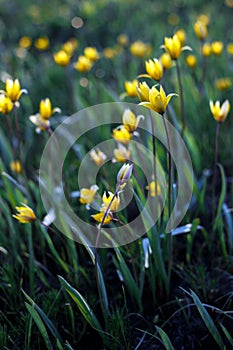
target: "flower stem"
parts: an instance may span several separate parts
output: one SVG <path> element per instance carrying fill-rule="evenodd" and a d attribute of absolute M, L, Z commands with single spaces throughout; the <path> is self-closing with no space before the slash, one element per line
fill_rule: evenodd
<path fill-rule="evenodd" d="M 13 141 L 13 137 L 14 137 L 11 123 L 9 115 L 6 116 L 8 130 L 10 138 L 10 142 L 13 156 L 15 162 L 17 160 L 15 150 Z"/>
<path fill-rule="evenodd" d="M 184 136 L 185 128 L 185 124 L 184 107 L 183 89 L 181 78 L 181 73 L 179 64 L 177 59 L 176 64 L 177 74 L 179 87 L 180 103 L 181 116 L 182 124 L 181 134 L 182 138 Z"/>
<path fill-rule="evenodd" d="M 214 218 L 215 208 L 215 189 L 216 185 L 217 171 L 218 153 L 219 145 L 219 135 L 220 127 L 221 123 L 219 122 L 218 122 L 216 127 L 215 144 L 215 150 L 214 167 L 213 177 L 212 190 L 212 198 L 213 212 L 213 216 Z"/>
<path fill-rule="evenodd" d="M 171 211 L 172 191 L 172 170 L 171 151 L 171 145 L 170 140 L 169 133 L 165 119 L 164 115 L 162 115 L 162 118 L 166 135 L 168 148 L 168 194 L 168 216 L 170 219 Z M 172 236 L 171 231 L 168 235 L 168 281 L 170 281 L 171 270 L 172 264 Z"/>
<path fill-rule="evenodd" d="M 19 126 L 18 121 L 17 107 L 14 106 L 14 117 L 16 130 L 16 134 L 18 146 L 18 155 L 21 166 L 22 166 L 21 149 L 21 142 Z"/>
<path fill-rule="evenodd" d="M 155 184 L 155 196 L 157 196 L 157 177 L 156 160 L 156 144 L 155 133 L 154 122 L 151 110 L 149 112 L 151 124 L 152 142 L 153 158 L 153 172 Z"/>

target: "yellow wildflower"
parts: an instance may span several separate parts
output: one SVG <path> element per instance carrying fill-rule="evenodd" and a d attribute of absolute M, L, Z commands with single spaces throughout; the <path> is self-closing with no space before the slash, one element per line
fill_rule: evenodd
<path fill-rule="evenodd" d="M 152 46 L 150 44 L 146 44 L 141 41 L 136 41 L 130 45 L 130 51 L 133 56 L 141 58 L 147 56 L 151 53 L 152 49 Z"/>
<path fill-rule="evenodd" d="M 118 194 L 113 198 L 114 194 L 112 192 L 108 191 L 106 193 L 105 191 L 102 197 L 103 205 L 102 203 L 101 211 L 106 211 L 109 205 L 110 204 L 109 211 L 112 212 L 116 212 L 118 210 L 120 202 L 120 199 Z M 111 205 L 110 203 L 111 202 Z"/>
<path fill-rule="evenodd" d="M 90 71 L 90 68 L 91 70 L 93 64 L 91 60 L 85 56 L 84 55 L 80 55 L 78 58 L 77 62 L 74 64 L 74 68 L 80 72 L 82 73 Z"/>
<path fill-rule="evenodd" d="M 165 37 L 164 41 L 164 45 L 160 46 L 162 47 L 169 53 L 172 59 L 177 60 L 180 55 L 182 51 L 187 50 L 191 50 L 191 48 L 187 46 L 183 46 L 182 48 L 182 45 L 177 35 L 176 34 L 172 37 Z"/>
<path fill-rule="evenodd" d="M 86 47 L 84 50 L 84 54 L 86 58 L 87 58 L 91 61 L 94 62 L 98 60 L 99 58 L 99 54 L 96 48 L 92 47 Z"/>
<path fill-rule="evenodd" d="M 126 81 L 125 84 L 126 95 L 130 96 L 131 97 L 136 97 L 137 95 L 137 90 L 138 80 L 134 79 L 136 80 L 130 81 Z"/>
<path fill-rule="evenodd" d="M 94 220 L 100 223 L 101 223 L 104 217 L 105 213 L 103 210 L 102 212 L 96 213 L 98 214 L 91 215 Z M 109 224 L 112 220 L 113 219 L 111 213 L 107 214 L 104 220 L 103 225 Z"/>
<path fill-rule="evenodd" d="M 186 40 L 186 34 L 184 30 L 185 29 L 180 29 L 176 31 L 175 34 L 175 36 L 176 34 L 181 44 L 181 46 L 184 46 L 184 44 Z"/>
<path fill-rule="evenodd" d="M 39 112 L 40 116 L 44 119 L 46 120 L 48 119 L 56 112 L 60 113 L 61 112 L 60 108 L 57 107 L 52 109 L 52 105 L 50 99 L 48 98 L 45 99 L 40 101 Z"/>
<path fill-rule="evenodd" d="M 208 34 L 208 29 L 206 25 L 202 22 L 200 20 L 195 23 L 193 29 L 194 27 L 194 31 L 197 37 L 201 40 L 205 40 Z"/>
<path fill-rule="evenodd" d="M 169 69 L 172 67 L 172 60 L 170 54 L 166 52 L 165 52 L 161 55 L 160 60 L 160 61 L 162 65 L 164 70 Z"/>
<path fill-rule="evenodd" d="M 82 188 L 80 191 L 80 202 L 81 204 L 85 204 L 89 206 L 94 200 L 95 195 L 98 190 L 98 186 L 97 185 L 93 185 L 89 188 L 91 189 L 86 188 Z"/>
<path fill-rule="evenodd" d="M 196 66 L 197 62 L 197 60 L 195 56 L 193 55 L 188 55 L 186 58 L 186 63 L 190 68 L 194 68 Z"/>
<path fill-rule="evenodd" d="M 229 43 L 227 46 L 227 52 L 232 55 L 233 55 L 233 43 Z"/>
<path fill-rule="evenodd" d="M 223 43 L 220 41 L 216 41 L 212 42 L 211 46 L 213 54 L 217 55 L 217 56 L 221 54 L 223 49 Z"/>
<path fill-rule="evenodd" d="M 156 58 L 152 59 L 154 60 L 150 59 L 144 63 L 146 64 L 145 65 L 147 74 L 142 74 L 138 76 L 140 77 L 145 77 L 153 79 L 158 81 L 162 78 L 163 74 L 163 67 L 161 62 Z"/>
<path fill-rule="evenodd" d="M 216 88 L 220 91 L 226 90 L 230 88 L 231 86 L 232 88 L 232 82 L 231 78 L 226 77 L 224 78 L 220 78 L 216 80 L 214 84 Z"/>
<path fill-rule="evenodd" d="M 140 119 L 145 118 L 141 115 L 140 115 L 136 117 L 136 116 L 130 109 L 126 109 L 123 114 L 122 119 L 124 127 L 130 132 L 132 133 L 137 129 Z"/>
<path fill-rule="evenodd" d="M 125 46 L 128 44 L 129 39 L 127 35 L 125 34 L 121 34 L 117 37 L 117 41 L 120 45 Z"/>
<path fill-rule="evenodd" d="M 210 21 L 210 19 L 208 15 L 204 14 L 200 14 L 197 19 L 197 21 L 201 22 L 202 23 L 206 26 L 208 26 Z"/>
<path fill-rule="evenodd" d="M 110 47 L 106 47 L 103 51 L 103 56 L 108 59 L 113 59 L 115 57 L 116 53 L 115 49 L 114 49 Z"/>
<path fill-rule="evenodd" d="M 154 196 L 159 195 L 161 194 L 161 190 L 160 186 L 157 182 L 153 180 L 153 182 L 152 180 L 148 186 L 146 186 L 147 191 L 148 189 L 150 194 L 151 197 L 156 197 Z"/>
<path fill-rule="evenodd" d="M 23 206 L 18 207 L 17 205 L 16 210 L 19 212 L 16 214 L 12 216 L 20 222 L 23 223 L 30 223 L 37 220 L 35 219 L 37 219 L 32 209 L 25 204 L 23 204 Z"/>
<path fill-rule="evenodd" d="M 131 153 L 129 149 L 128 149 L 120 143 L 118 143 L 118 148 L 114 149 L 114 157 L 116 158 L 113 158 L 113 162 L 116 161 L 120 162 L 124 162 L 129 159 L 130 159 Z"/>
<path fill-rule="evenodd" d="M 62 50 L 59 51 L 53 55 L 54 59 L 55 63 L 63 67 L 67 67 L 65 66 L 69 65 L 71 57 L 66 51 Z"/>
<path fill-rule="evenodd" d="M 230 104 L 228 100 L 225 100 L 221 107 L 220 104 L 220 102 L 218 101 L 215 102 L 215 105 L 211 99 L 210 104 L 210 109 L 213 116 L 216 121 L 221 123 L 221 122 L 225 121 L 226 118 L 230 110 Z"/>
<path fill-rule="evenodd" d="M 13 160 L 10 164 L 11 171 L 19 174 L 21 171 L 22 170 L 20 161 L 16 160 L 14 162 Z"/>
<path fill-rule="evenodd" d="M 139 83 L 137 89 L 138 96 L 141 102 L 145 101 L 149 101 L 149 93 L 150 89 L 146 82 L 141 82 L 143 83 Z"/>
<path fill-rule="evenodd" d="M 78 42 L 76 38 L 72 38 L 70 39 L 62 45 L 62 50 L 66 52 L 68 54 L 66 55 L 72 56 L 75 50 L 78 46 Z"/>
<path fill-rule="evenodd" d="M 25 49 L 29 49 L 32 43 L 32 42 L 31 38 L 27 36 L 24 36 L 20 38 L 19 41 L 19 45 L 20 47 Z"/>
<path fill-rule="evenodd" d="M 44 36 L 37 38 L 34 43 L 34 45 L 38 50 L 43 51 L 47 50 L 49 46 L 49 41 L 48 37 Z"/>
<path fill-rule="evenodd" d="M 91 150 L 89 154 L 90 154 L 91 159 L 93 160 L 95 164 L 99 166 L 103 164 L 107 158 L 107 157 L 101 150 L 97 148 L 97 150 Z"/>
<path fill-rule="evenodd" d="M 207 57 L 211 55 L 212 51 L 212 47 L 210 43 L 204 43 L 202 47 L 202 54 Z"/>
<path fill-rule="evenodd" d="M 10 113 L 14 106 L 14 105 L 10 98 L 6 96 L 4 95 L 6 94 L 1 93 L 0 96 L 0 113 L 5 114 L 5 115 L 9 113 Z"/>
<path fill-rule="evenodd" d="M 157 89 L 155 84 L 149 91 L 149 97 L 148 101 L 144 101 L 140 103 L 139 104 L 139 105 L 143 105 L 145 107 L 153 110 L 158 113 L 162 115 L 166 110 L 168 104 L 170 100 L 173 96 L 177 96 L 177 94 L 173 93 L 170 94 L 166 96 L 165 92 L 161 84 L 160 86 L 160 90 Z"/>
<path fill-rule="evenodd" d="M 132 136 L 132 135 L 124 125 L 121 125 L 119 126 L 113 130 L 113 137 L 115 140 L 120 142 L 124 144 L 128 144 Z"/>
<path fill-rule="evenodd" d="M 27 93 L 27 90 L 25 89 L 21 89 L 20 83 L 18 79 L 13 80 L 11 79 L 7 79 L 5 86 L 5 89 L 7 97 L 10 98 L 13 103 L 14 103 L 19 100 L 20 96 L 21 98 L 22 93 Z"/>

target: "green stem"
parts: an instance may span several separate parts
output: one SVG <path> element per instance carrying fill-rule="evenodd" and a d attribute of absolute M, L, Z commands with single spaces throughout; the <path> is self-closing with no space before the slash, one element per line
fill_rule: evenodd
<path fill-rule="evenodd" d="M 34 253 L 33 249 L 32 234 L 31 227 L 29 227 L 28 237 L 28 241 L 29 257 L 29 276 L 30 294 L 32 298 L 34 294 L 34 281 L 35 283 L 34 275 Z"/>
<path fill-rule="evenodd" d="M 17 160 L 13 141 L 14 134 L 13 136 L 13 131 L 9 115 L 7 115 L 6 118 L 7 122 L 7 126 L 10 138 L 10 142 L 13 156 L 15 162 Z"/>
<path fill-rule="evenodd" d="M 155 184 L 155 196 L 157 196 L 157 177 L 156 160 L 156 144 L 155 133 L 154 122 L 151 110 L 149 112 L 151 124 L 152 140 L 152 144 L 153 156 L 153 172 Z"/>
<path fill-rule="evenodd" d="M 168 216 L 170 219 L 171 211 L 172 191 L 172 170 L 171 151 L 171 146 L 168 128 L 167 127 L 164 115 L 162 115 L 162 118 L 166 135 L 167 142 L 168 148 L 168 195 Z M 170 281 L 171 272 L 172 264 L 172 234 L 171 231 L 168 235 L 168 281 Z"/>
<path fill-rule="evenodd" d="M 215 207 L 215 189 L 216 185 L 217 171 L 218 153 L 219 145 L 219 135 L 220 127 L 221 123 L 219 121 L 216 126 L 215 144 L 215 149 L 214 166 L 213 178 L 212 189 L 212 197 L 213 213 L 213 217 L 214 219 Z"/>
<path fill-rule="evenodd" d="M 14 116 L 16 131 L 17 140 L 18 144 L 18 153 L 20 164 L 21 162 L 21 167 L 23 168 L 22 164 L 21 151 L 21 144 L 20 133 L 18 121 L 17 107 L 15 105 L 14 108 Z"/>
<path fill-rule="evenodd" d="M 182 138 L 184 136 L 185 128 L 185 123 L 184 108 L 184 104 L 183 89 L 181 77 L 181 73 L 178 61 L 177 59 L 176 64 L 177 74 L 179 87 L 180 103 L 181 116 L 182 124 L 181 134 Z"/>

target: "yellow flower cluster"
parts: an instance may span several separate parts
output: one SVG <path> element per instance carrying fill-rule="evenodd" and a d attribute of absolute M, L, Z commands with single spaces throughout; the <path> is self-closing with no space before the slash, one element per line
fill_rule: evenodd
<path fill-rule="evenodd" d="M 19 102 L 18 101 L 23 93 L 27 93 L 27 89 L 21 89 L 21 87 L 20 83 L 18 79 L 13 80 L 11 79 L 7 79 L 5 85 L 5 90 L 1 90 L 0 93 L 0 113 L 6 114 L 10 113 L 14 106 L 14 105 L 19 106 Z"/>

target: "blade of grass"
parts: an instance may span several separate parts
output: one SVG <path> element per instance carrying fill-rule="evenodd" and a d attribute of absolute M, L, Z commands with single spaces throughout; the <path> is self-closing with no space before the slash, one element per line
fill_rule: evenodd
<path fill-rule="evenodd" d="M 198 310 L 200 314 L 202 319 L 210 333 L 213 337 L 216 342 L 220 348 L 220 349 L 224 349 L 224 344 L 220 334 L 213 320 L 210 315 L 205 308 L 196 294 L 192 291 L 191 290 L 191 295 Z"/>

